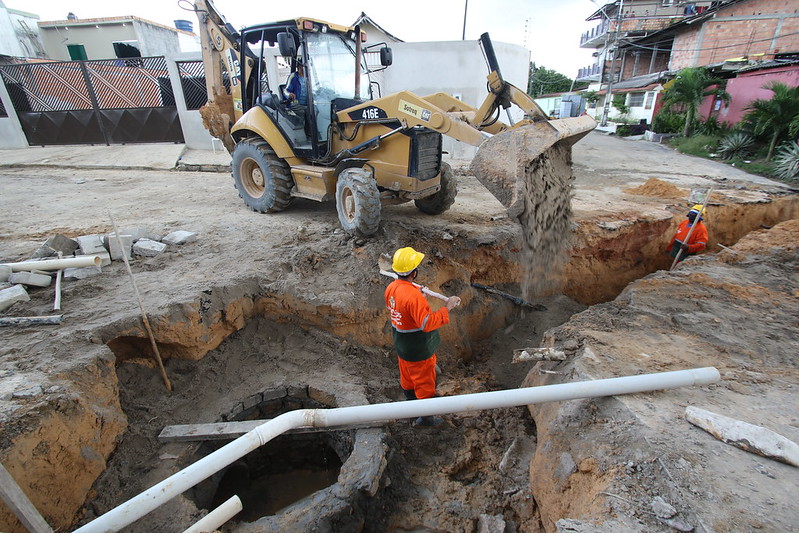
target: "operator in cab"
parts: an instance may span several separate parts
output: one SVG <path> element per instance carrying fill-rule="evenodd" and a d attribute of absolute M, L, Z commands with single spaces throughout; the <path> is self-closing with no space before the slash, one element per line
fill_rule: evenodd
<path fill-rule="evenodd" d="M 284 93 L 285 98 L 292 106 L 296 105 L 307 106 L 308 102 L 307 93 L 307 84 L 303 64 L 297 61 L 296 71 L 290 75 Z"/>

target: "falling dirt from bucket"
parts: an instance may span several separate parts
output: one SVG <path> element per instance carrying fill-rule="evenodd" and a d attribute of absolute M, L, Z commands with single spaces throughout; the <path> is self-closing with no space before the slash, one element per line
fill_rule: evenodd
<path fill-rule="evenodd" d="M 524 209 L 518 217 L 522 228 L 522 261 L 525 271 L 523 283 L 523 293 L 529 298 L 545 294 L 559 288 L 561 271 L 566 261 L 566 250 L 571 229 L 572 209 L 571 205 L 572 189 L 574 178 L 571 167 L 571 146 L 558 143 L 531 162 L 525 169 Z"/>

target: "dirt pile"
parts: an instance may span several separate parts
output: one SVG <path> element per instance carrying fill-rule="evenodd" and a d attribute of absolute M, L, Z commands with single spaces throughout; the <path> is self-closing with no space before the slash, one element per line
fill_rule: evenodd
<path fill-rule="evenodd" d="M 687 191 L 684 191 L 673 185 L 657 178 L 651 177 L 644 184 L 637 187 L 624 189 L 623 192 L 636 195 L 663 198 L 683 198 L 687 196 Z"/>

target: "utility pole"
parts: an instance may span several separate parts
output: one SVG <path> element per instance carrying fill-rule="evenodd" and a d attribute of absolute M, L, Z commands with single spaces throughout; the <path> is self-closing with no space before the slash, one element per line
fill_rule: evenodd
<path fill-rule="evenodd" d="M 604 127 L 607 123 L 609 110 L 611 103 L 613 81 L 615 74 L 615 65 L 616 55 L 623 16 L 623 0 L 619 0 L 618 4 L 617 25 L 616 30 L 614 33 L 610 71 L 608 78 L 608 84 L 605 97 L 602 120 L 601 119 L 600 125 Z M 610 24 L 610 19 L 603 10 L 603 14 L 605 14 Z"/>
<path fill-rule="evenodd" d="M 463 23 L 463 27 L 462 40 L 465 40 L 465 35 L 466 25 L 468 6 L 468 0 L 465 0 L 464 17 Z"/>

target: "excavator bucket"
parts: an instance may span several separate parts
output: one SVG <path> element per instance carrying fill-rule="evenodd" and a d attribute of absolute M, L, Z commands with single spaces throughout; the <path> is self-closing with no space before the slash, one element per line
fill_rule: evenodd
<path fill-rule="evenodd" d="M 590 116 L 579 117 L 554 120 L 540 120 L 531 124 L 514 128 L 495 135 L 484 141 L 472 161 L 470 168 L 475 176 L 506 208 L 509 217 L 514 218 L 519 217 L 525 210 L 525 204 L 535 200 L 531 198 L 531 192 L 539 189 L 541 184 L 532 182 L 541 178 L 541 173 L 564 172 L 571 173 L 571 146 L 596 127 L 596 123 Z M 568 175 L 562 179 L 568 181 Z"/>

